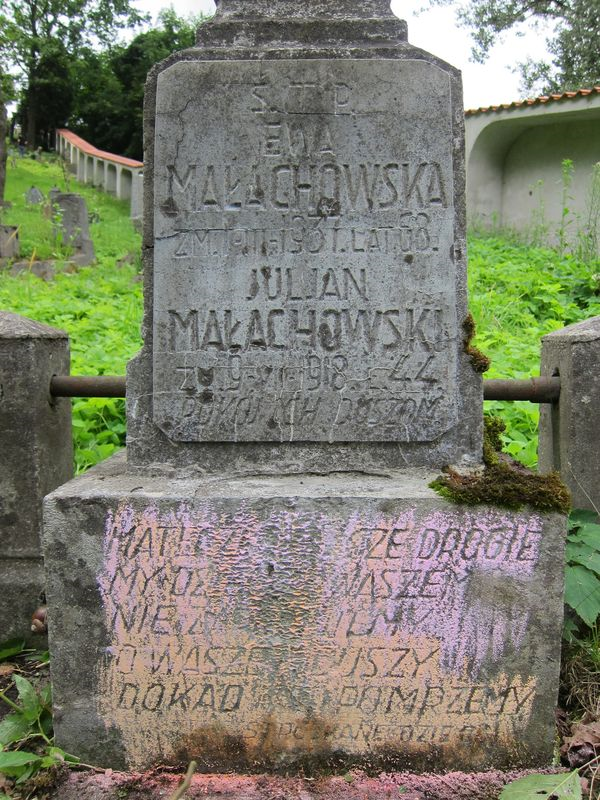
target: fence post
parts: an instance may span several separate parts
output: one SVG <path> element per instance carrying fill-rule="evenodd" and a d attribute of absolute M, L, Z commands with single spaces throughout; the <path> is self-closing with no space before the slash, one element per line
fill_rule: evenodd
<path fill-rule="evenodd" d="M 560 399 L 558 403 L 542 406 L 540 417 L 539 442 L 539 469 L 543 472 L 557 469 L 571 490 L 574 507 L 600 510 L 600 317 L 595 317 L 586 321 L 573 324 L 542 337 L 541 373 L 546 376 L 559 375 L 561 380 Z"/>
<path fill-rule="evenodd" d="M 71 426 L 71 405 L 68 399 L 53 399 L 48 392 L 52 374 L 69 374 L 69 339 L 66 333 L 9 312 L 0 311 L 0 583 L 0 642 L 13 637 L 30 638 L 31 616 L 39 604 L 39 596 L 45 586 L 40 538 L 42 527 L 42 501 L 44 496 L 73 476 L 73 456 Z"/>

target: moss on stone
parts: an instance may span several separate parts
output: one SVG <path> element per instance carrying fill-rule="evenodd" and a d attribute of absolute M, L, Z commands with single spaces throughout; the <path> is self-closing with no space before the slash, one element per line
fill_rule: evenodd
<path fill-rule="evenodd" d="M 490 368 L 491 362 L 490 358 L 472 344 L 476 331 L 476 327 L 474 319 L 470 312 L 463 321 L 462 326 L 464 337 L 464 351 L 469 357 L 474 371 L 478 373 L 484 373 Z"/>
<path fill-rule="evenodd" d="M 518 509 L 526 505 L 545 511 L 556 511 L 567 514 L 572 506 L 570 493 L 557 472 L 541 475 L 528 469 L 502 452 L 501 434 L 505 428 L 504 423 L 496 417 L 485 415 L 484 420 L 484 438 L 483 451 L 484 469 L 477 473 L 463 474 L 450 467 L 446 468 L 443 474 L 430 484 L 437 493 L 453 502 L 471 505 L 484 504 L 492 504 L 514 509 Z"/>

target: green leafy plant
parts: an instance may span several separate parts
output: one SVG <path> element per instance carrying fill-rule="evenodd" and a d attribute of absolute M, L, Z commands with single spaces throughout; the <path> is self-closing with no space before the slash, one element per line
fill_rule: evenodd
<path fill-rule="evenodd" d="M 14 659 L 14 665 L 8 665 L 15 670 L 12 676 L 12 688 L 0 692 L 0 701 L 9 707 L 10 711 L 0 722 L 0 774 L 5 776 L 16 785 L 23 784 L 42 770 L 58 767 L 63 764 L 72 765 L 79 763 L 76 757 L 68 754 L 54 744 L 52 726 L 51 689 L 49 684 L 44 682 L 37 686 L 17 671 L 19 662 L 34 662 L 27 668 L 33 674 L 48 661 L 47 653 L 28 650 L 22 640 L 14 639 L 0 644 L 0 663 Z M 9 796 L 0 792 L 0 800 Z"/>
<path fill-rule="evenodd" d="M 581 784 L 578 771 L 575 770 L 567 774 L 557 774 L 553 775 L 533 774 L 507 784 L 501 792 L 499 800 L 581 800 L 582 796 Z"/>
<path fill-rule="evenodd" d="M 52 736 L 52 719 L 50 689 L 49 685 L 37 688 L 23 676 L 16 674 L 14 680 L 18 695 L 18 702 L 9 699 L 4 692 L 0 692 L 0 699 L 13 710 L 0 723 L 0 773 L 14 779 L 17 785 L 28 780 L 40 770 L 64 763 L 79 763 L 77 758 L 54 746 Z M 37 744 L 36 751 L 22 749 L 26 743 Z"/>
<path fill-rule="evenodd" d="M 565 597 L 565 603 L 574 615 L 568 616 L 565 625 L 565 634 L 568 638 L 577 637 L 577 633 L 582 624 L 588 628 L 594 627 L 600 613 L 600 526 L 596 512 L 584 510 L 576 510 L 571 513 L 569 521 L 569 529 L 566 546 Z"/>

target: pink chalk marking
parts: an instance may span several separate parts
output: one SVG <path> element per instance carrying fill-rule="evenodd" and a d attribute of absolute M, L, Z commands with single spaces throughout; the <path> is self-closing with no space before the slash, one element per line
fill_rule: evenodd
<path fill-rule="evenodd" d="M 538 560 L 541 524 L 539 518 L 488 510 L 462 513 L 434 512 L 418 520 L 413 509 L 398 515 L 351 513 L 346 519 L 331 518 L 321 513 L 281 510 L 260 518 L 249 503 L 242 503 L 234 514 L 220 511 L 207 501 L 193 511 L 186 505 L 162 514 L 154 505 L 139 511 L 126 505 L 107 515 L 104 544 L 104 568 L 98 579 L 109 630 L 114 630 L 110 652 L 119 653 L 134 633 L 148 641 L 148 659 L 152 659 L 152 641 L 189 647 L 199 640 L 217 647 L 231 644 L 232 636 L 262 647 L 288 649 L 278 668 L 292 676 L 345 645 L 368 643 L 373 636 L 392 645 L 408 637 L 427 637 L 440 641 L 440 666 L 449 673 L 477 676 L 485 663 L 499 661 L 509 646 L 518 650 L 527 629 L 528 613 L 520 608 L 517 591 L 510 607 L 496 608 L 486 601 L 485 584 L 493 574 L 516 583 L 530 580 Z"/>

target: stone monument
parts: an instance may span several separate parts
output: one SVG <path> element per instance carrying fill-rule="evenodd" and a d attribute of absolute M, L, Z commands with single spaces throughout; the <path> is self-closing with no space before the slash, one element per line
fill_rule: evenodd
<path fill-rule="evenodd" d="M 64 193 L 51 190 L 49 198 L 52 204 L 54 223 L 54 236 L 60 237 L 62 245 L 72 250 L 68 260 L 80 266 L 85 266 L 94 262 L 95 254 L 93 242 L 90 236 L 87 206 L 84 198 L 80 195 L 73 193 Z"/>
<path fill-rule="evenodd" d="M 32 185 L 26 194 L 25 200 L 27 205 L 39 205 L 43 203 L 45 199 L 44 195 L 38 187 Z"/>
<path fill-rule="evenodd" d="M 199 28 L 197 48 L 173 56 L 152 70 L 146 90 L 144 234 L 145 288 L 144 347 L 128 368 L 128 460 L 119 455 L 48 497 L 45 534 L 57 742 L 88 761 L 114 767 L 196 759 L 204 770 L 309 769 L 311 765 L 430 768 L 549 764 L 552 753 L 562 606 L 562 546 L 564 519 L 559 515 L 454 506 L 427 486 L 445 464 L 476 469 L 482 452 L 482 388 L 465 347 L 466 285 L 462 92 L 458 70 L 407 44 L 405 23 L 392 16 L 388 0 L 220 0 L 215 18 Z"/>

